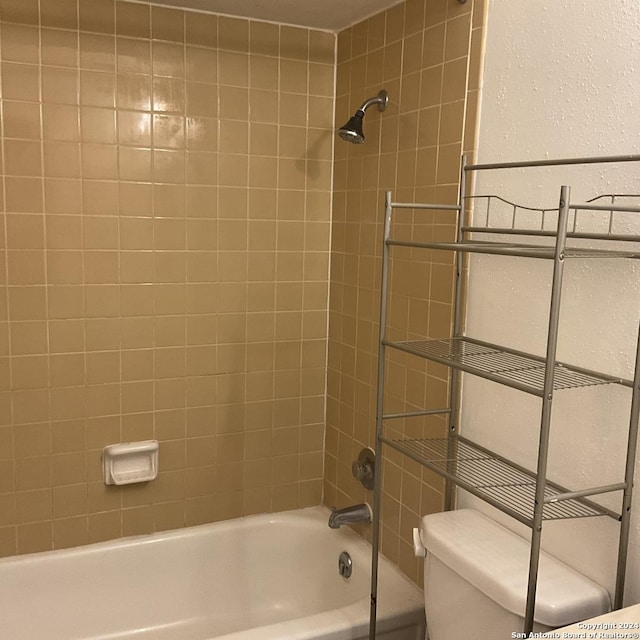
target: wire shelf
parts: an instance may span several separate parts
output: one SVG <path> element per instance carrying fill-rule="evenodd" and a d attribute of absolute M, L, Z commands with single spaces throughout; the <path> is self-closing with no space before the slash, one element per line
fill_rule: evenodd
<path fill-rule="evenodd" d="M 514 465 L 490 451 L 460 436 L 450 438 L 389 440 L 383 436 L 382 441 L 443 476 L 451 479 L 455 484 L 492 504 L 499 509 L 530 526 L 532 522 L 535 499 L 536 475 Z M 616 519 L 620 516 L 587 500 L 577 498 L 544 504 L 543 520 L 553 520 L 607 515 Z M 547 482 L 545 488 L 545 498 L 550 499 L 567 491 L 556 484 Z"/>
<path fill-rule="evenodd" d="M 588 240 L 596 242 L 594 246 L 566 246 L 562 252 L 562 258 L 640 258 L 640 235 L 633 231 L 637 224 L 628 225 L 624 221 L 624 216 L 640 214 L 638 194 L 612 194 L 599 195 L 581 204 L 568 204 L 570 213 L 566 230 L 567 240 Z M 555 240 L 558 232 L 557 228 L 559 209 L 530 207 L 515 203 L 493 194 L 466 196 L 467 204 L 474 208 L 474 216 L 480 220 L 472 225 L 461 225 L 467 239 L 469 234 L 494 234 L 525 238 L 530 242 L 535 238 Z M 476 252 L 505 255 L 514 255 L 553 259 L 555 255 L 555 247 L 550 244 L 516 244 L 503 241 L 479 241 L 476 235 L 474 240 L 464 240 L 456 249 L 452 243 L 443 248 L 466 252 Z M 620 243 L 632 243 L 636 246 L 620 246 Z M 629 199 L 637 204 L 628 204 Z"/>
<path fill-rule="evenodd" d="M 466 253 L 475 253 L 536 258 L 551 260 L 555 258 L 555 247 L 531 244 L 514 243 L 471 240 L 457 243 L 435 242 L 421 242 L 394 240 L 389 240 L 388 245 L 412 248 L 419 248 L 446 251 L 456 251 Z M 566 247 L 562 253 L 562 257 L 568 259 L 617 258 L 640 259 L 640 251 L 570 247 Z M 479 233 L 506 233 L 515 234 L 512 230 L 467 227 L 464 231 L 471 231 Z M 518 231 L 517 233 L 524 236 L 530 235 L 527 231 Z M 607 237 L 601 239 L 614 240 L 620 239 Z"/>
<path fill-rule="evenodd" d="M 545 371 L 545 362 L 533 356 L 463 337 L 452 339 L 390 342 L 384 341 L 385 345 L 408 353 L 444 364 L 538 396 L 543 396 Z M 614 383 L 627 385 L 631 382 L 584 370 L 561 363 L 556 363 L 554 371 L 554 390 L 574 388 Z"/>

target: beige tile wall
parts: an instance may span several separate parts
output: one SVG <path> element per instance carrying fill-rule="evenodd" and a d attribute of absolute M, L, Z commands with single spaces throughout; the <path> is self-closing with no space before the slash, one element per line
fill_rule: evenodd
<path fill-rule="evenodd" d="M 340 506 L 373 499 L 351 475 L 351 465 L 362 445 L 374 446 L 381 258 L 385 190 L 392 190 L 394 201 L 456 204 L 461 152 L 474 149 L 474 129 L 482 47 L 483 2 L 448 0 L 409 0 L 338 34 L 336 118 L 340 126 L 362 102 L 385 87 L 391 100 L 384 114 L 371 107 L 364 120 L 366 141 L 364 145 L 335 144 L 325 471 L 325 503 Z M 394 339 L 442 338 L 450 336 L 452 317 L 453 255 L 441 252 L 394 249 L 390 275 L 389 336 Z M 423 569 L 412 553 L 411 532 L 421 515 L 443 509 L 443 482 L 434 474 L 388 448 L 384 449 L 381 548 L 413 581 L 421 582 Z M 448 371 L 442 366 L 391 351 L 387 362 L 386 412 L 442 408 L 448 405 Z M 456 232 L 451 214 L 407 210 L 396 212 L 394 236 L 418 239 L 453 239 Z M 447 430 L 444 418 L 415 419 L 389 422 L 387 435 L 436 436 Z"/>
<path fill-rule="evenodd" d="M 55 548 L 254 513 L 320 503 L 322 487 L 335 36 L 323 32 L 109 0 L 2 0 L 0 44 L 2 87 L 2 192 L 0 330 L 0 556 Z M 105 444 L 152 438 L 160 440 L 160 473 L 156 482 L 119 488 L 101 482 L 100 453 Z"/>

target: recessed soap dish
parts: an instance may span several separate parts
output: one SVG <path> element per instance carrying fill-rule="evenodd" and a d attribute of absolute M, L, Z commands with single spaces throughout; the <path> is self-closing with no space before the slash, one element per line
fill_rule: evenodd
<path fill-rule="evenodd" d="M 158 470 L 158 459 L 159 443 L 153 440 L 115 444 L 106 446 L 103 451 L 103 474 L 105 485 L 121 485 L 151 481 L 156 478 Z"/>

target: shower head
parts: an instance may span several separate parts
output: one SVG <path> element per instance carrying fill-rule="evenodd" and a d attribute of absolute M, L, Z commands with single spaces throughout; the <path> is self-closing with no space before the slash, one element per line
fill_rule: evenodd
<path fill-rule="evenodd" d="M 338 130 L 338 135 L 345 141 L 358 144 L 364 142 L 364 135 L 362 126 L 364 114 L 364 111 L 359 109 L 349 120 L 349 121 Z"/>
<path fill-rule="evenodd" d="M 363 144 L 365 139 L 362 126 L 363 118 L 367 109 L 376 103 L 380 112 L 384 111 L 388 102 L 388 95 L 385 90 L 381 90 L 376 97 L 371 98 L 365 101 L 347 123 L 338 130 L 338 134 L 342 139 L 355 144 Z"/>

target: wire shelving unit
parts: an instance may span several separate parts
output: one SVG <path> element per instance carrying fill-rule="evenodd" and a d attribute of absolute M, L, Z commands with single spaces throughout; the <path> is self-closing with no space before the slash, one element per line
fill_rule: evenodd
<path fill-rule="evenodd" d="M 558 208 L 540 209 L 516 204 L 496 195 L 468 195 L 467 176 L 474 172 L 552 166 L 640 162 L 640 155 L 629 155 L 487 164 L 469 164 L 462 158 L 458 203 L 450 205 L 394 201 L 391 192 L 386 193 L 382 270 L 377 397 L 376 439 L 370 640 L 374 640 L 376 625 L 377 564 L 380 536 L 380 513 L 382 482 L 382 445 L 388 446 L 446 478 L 445 509 L 454 509 L 456 486 L 467 491 L 532 529 L 524 631 L 528 635 L 533 628 L 538 570 L 543 521 L 604 516 L 620 521 L 620 528 L 614 608 L 620 608 L 623 602 L 640 408 L 640 338 L 637 343 L 633 379 L 624 379 L 556 360 L 564 264 L 569 259 L 640 259 L 640 237 L 623 218 L 632 215 L 640 226 L 640 207 L 627 202 L 637 194 L 604 194 L 584 203 L 571 203 L 569 186 L 561 186 Z M 464 335 L 462 281 L 465 255 L 469 252 L 553 261 L 553 270 L 545 357 L 486 342 Z M 584 387 L 613 384 L 630 388 L 631 398 L 625 467 L 619 483 L 576 490 L 564 487 L 546 478 L 554 393 Z M 387 339 L 391 251 L 397 247 L 455 252 L 456 283 L 452 335 L 440 339 L 395 341 Z M 459 427 L 461 374 L 470 374 L 541 398 L 539 444 L 530 470 L 462 436 Z M 451 371 L 449 405 L 440 409 L 384 413 L 386 351 L 400 351 L 444 365 Z M 456 217 L 456 242 L 414 241 L 392 237 L 394 211 L 401 209 L 448 212 Z M 448 419 L 448 436 L 428 438 L 389 437 L 384 424 L 391 419 L 438 414 Z M 621 494 L 621 511 L 613 511 L 593 501 L 592 497 L 613 492 Z"/>

